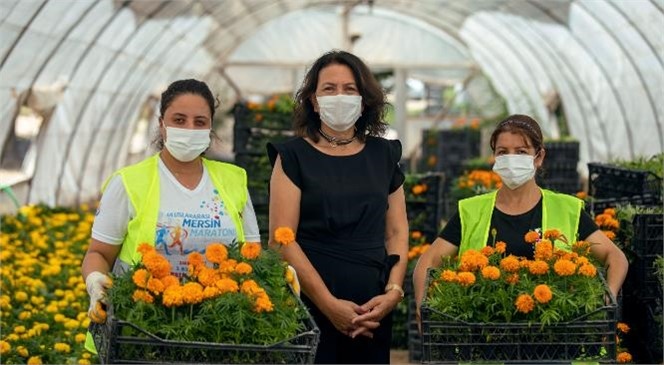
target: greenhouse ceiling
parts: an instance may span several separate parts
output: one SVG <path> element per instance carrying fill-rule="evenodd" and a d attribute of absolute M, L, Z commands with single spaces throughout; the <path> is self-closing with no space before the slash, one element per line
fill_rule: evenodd
<path fill-rule="evenodd" d="M 546 136 L 554 138 L 562 134 L 552 115 L 552 99 L 562 106 L 570 135 L 581 142 L 581 162 L 632 159 L 664 152 L 664 0 L 350 0 L 181 0 L 177 1 L 57 0 L 1 0 L 0 7 L 0 149 L 4 170 L 16 170 L 13 176 L 6 171 L 0 184 L 14 186 L 20 201 L 53 204 L 70 204 L 95 198 L 103 181 L 112 171 L 131 161 L 133 136 L 147 128 L 139 122 L 169 81 L 192 76 L 204 80 L 218 93 L 226 110 L 237 100 L 251 95 L 295 91 L 310 61 L 329 49 L 350 49 L 376 70 L 390 70 L 400 75 L 447 84 L 462 83 L 478 73 L 487 77 L 497 93 L 505 100 L 509 113 L 530 114 L 540 121 Z M 30 141 L 26 146 L 16 142 L 16 120 L 22 117 L 34 126 L 21 137 Z M 23 159 L 12 164 L 11 157 L 22 150 Z"/>

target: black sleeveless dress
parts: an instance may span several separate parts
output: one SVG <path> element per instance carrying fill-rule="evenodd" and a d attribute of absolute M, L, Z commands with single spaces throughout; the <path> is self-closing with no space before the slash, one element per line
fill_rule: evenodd
<path fill-rule="evenodd" d="M 387 256 L 385 244 L 386 212 L 388 208 L 388 196 L 402 185 L 405 178 L 398 165 L 401 155 L 401 145 L 399 141 L 368 136 L 364 148 L 356 154 L 348 156 L 330 156 L 318 150 L 301 137 L 279 144 L 267 144 L 268 154 L 273 167 L 278 153 L 281 158 L 283 170 L 293 183 L 301 189 L 300 219 L 296 235 L 299 244 L 333 295 L 338 298 L 353 301 L 360 306 L 375 296 L 383 293 L 390 270 L 398 259 L 396 255 Z M 308 306 L 322 333 L 316 356 L 316 363 L 389 363 L 389 354 L 391 339 L 391 316 L 384 317 L 372 340 L 362 336 L 352 339 L 338 331 L 304 294 L 302 299 Z"/>

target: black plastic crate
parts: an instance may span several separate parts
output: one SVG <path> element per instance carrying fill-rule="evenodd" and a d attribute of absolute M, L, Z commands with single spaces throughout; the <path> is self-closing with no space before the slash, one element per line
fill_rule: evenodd
<path fill-rule="evenodd" d="M 664 256 L 664 215 L 660 214 L 638 214 L 634 216 L 633 221 L 634 234 L 632 240 L 632 250 L 638 255 L 642 257 L 656 255 Z"/>
<path fill-rule="evenodd" d="M 112 307 L 108 313 L 108 318 L 105 324 L 91 323 L 90 328 L 100 360 L 103 364 L 119 364 L 124 363 L 133 364 L 190 363 L 220 363 L 293 364 L 305 364 L 313 362 L 319 339 L 319 330 L 311 316 L 304 321 L 305 331 L 285 341 L 270 345 L 229 344 L 200 342 L 188 342 L 164 340 L 145 330 L 129 322 L 117 319 L 112 315 Z"/>
<path fill-rule="evenodd" d="M 292 129 L 292 113 L 286 113 L 261 109 L 257 110 L 250 110 L 245 103 L 237 103 L 234 107 L 233 113 L 235 122 L 234 126 L 241 128 L 254 128 L 254 127 L 266 129 L 285 130 Z"/>
<path fill-rule="evenodd" d="M 235 153 L 247 153 L 266 154 L 266 146 L 268 142 L 276 143 L 285 141 L 292 138 L 294 135 L 292 131 L 288 130 L 277 130 L 258 128 L 239 128 L 235 127 L 233 132 L 234 136 L 233 149 Z"/>
<path fill-rule="evenodd" d="M 441 228 L 442 210 L 443 206 L 441 201 L 437 202 L 414 202 L 407 203 L 406 209 L 410 229 L 415 230 L 431 232 L 436 232 Z"/>
<path fill-rule="evenodd" d="M 590 314 L 572 321 L 544 327 L 539 324 L 517 323 L 469 323 L 458 320 L 427 307 L 425 303 L 422 307 L 422 363 L 448 363 L 488 361 L 506 363 L 532 363 L 536 362 L 557 363 L 568 363 L 582 359 L 591 359 L 595 362 L 608 363 L 615 362 L 616 346 L 616 305 L 605 306 Z M 586 319 L 601 313 L 602 319 L 595 320 Z M 445 318 L 441 320 L 432 320 L 432 315 L 436 318 Z"/>
<path fill-rule="evenodd" d="M 640 300 L 654 300 L 663 298 L 664 290 L 662 283 L 656 271 L 655 261 L 657 257 L 656 255 L 648 255 L 646 256 L 638 256 L 634 258 L 629 267 L 629 270 L 633 272 L 632 282 L 634 293 Z"/>
<path fill-rule="evenodd" d="M 575 164 L 579 161 L 579 141 L 545 141 L 546 156 L 544 165 L 562 162 L 571 162 Z"/>
<path fill-rule="evenodd" d="M 589 175 L 589 195 L 598 198 L 616 198 L 650 194 L 661 197 L 662 195 L 662 179 L 656 175 L 649 171 L 643 170 L 628 169 L 612 165 L 596 163 L 588 163 Z"/>
<path fill-rule="evenodd" d="M 578 176 L 575 178 L 545 178 L 538 182 L 542 187 L 547 189 L 561 193 L 569 194 L 573 195 L 581 191 L 581 185 Z"/>
<path fill-rule="evenodd" d="M 661 207 L 662 202 L 661 197 L 651 194 L 647 194 L 643 195 L 637 195 L 629 197 L 613 198 L 601 198 L 603 199 L 592 198 L 585 206 L 587 212 L 597 214 L 601 213 L 608 208 L 615 208 L 619 206 L 629 205 L 643 207 Z"/>
<path fill-rule="evenodd" d="M 422 357 L 422 344 L 420 335 L 417 324 L 416 315 L 416 306 L 414 294 L 414 289 L 412 283 L 412 271 L 407 273 L 407 277 L 404 283 L 404 289 L 407 294 L 406 297 L 408 309 L 407 327 L 408 333 L 408 339 L 409 361 L 412 362 L 420 362 Z"/>

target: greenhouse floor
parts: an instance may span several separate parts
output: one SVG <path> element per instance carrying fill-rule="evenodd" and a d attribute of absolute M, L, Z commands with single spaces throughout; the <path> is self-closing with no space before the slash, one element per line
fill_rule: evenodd
<path fill-rule="evenodd" d="M 408 354 L 409 356 L 408 350 L 402 350 L 393 349 L 390 353 L 390 363 L 393 364 L 413 364 L 408 361 Z"/>

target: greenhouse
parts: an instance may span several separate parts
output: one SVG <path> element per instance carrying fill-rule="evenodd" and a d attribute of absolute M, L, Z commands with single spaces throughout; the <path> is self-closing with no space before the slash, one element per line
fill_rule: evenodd
<path fill-rule="evenodd" d="M 352 206 L 346 218 L 375 210 L 371 197 L 358 193 L 396 150 L 381 209 L 388 211 L 380 225 L 380 266 L 394 253 L 393 233 L 409 243 L 380 283 L 377 308 L 393 318 L 388 332 L 353 323 L 346 338 L 386 332 L 391 363 L 453 363 L 478 361 L 540 363 L 584 361 L 657 364 L 663 362 L 664 212 L 664 0 L 1 0 L 0 5 L 0 265 L 0 363 L 317 363 L 332 331 L 343 333 L 340 319 L 321 321 L 317 292 L 336 294 L 311 250 L 313 226 L 336 230 L 334 215 L 316 226 L 312 217 Z M 522 135 L 536 163 L 527 183 L 537 191 L 539 243 L 550 239 L 552 247 L 588 240 L 590 257 L 579 254 L 575 275 L 585 277 L 584 261 L 596 264 L 598 293 L 575 313 L 554 303 L 565 295 L 551 284 L 553 300 L 543 303 L 536 293 L 529 323 L 522 302 L 512 300 L 505 320 L 445 311 L 456 303 L 442 305 L 430 280 L 441 264 L 427 270 L 424 303 L 420 303 L 416 270 L 430 248 L 449 243 L 460 257 L 467 247 L 446 237 L 446 225 L 457 221 L 459 239 L 467 240 L 469 218 L 487 215 L 487 233 L 493 210 L 501 210 L 503 193 L 519 191 L 501 171 L 501 134 Z M 338 66 L 350 72 L 362 104 L 354 122 L 340 132 L 323 119 L 324 104 L 316 84 L 336 63 L 315 67 L 331 51 L 357 59 L 371 71 L 367 76 L 343 61 Z M 388 147 L 368 166 L 346 176 L 294 174 L 290 163 L 306 163 L 293 139 L 348 160 L 378 142 Z M 129 168 L 143 161 L 154 161 L 187 194 L 208 183 L 215 196 L 199 204 L 174 195 L 168 205 L 189 204 L 192 210 L 159 210 L 159 192 L 129 186 L 150 185 L 145 175 L 132 175 Z M 176 134 L 167 116 L 183 95 L 196 96 L 202 104 L 210 140 L 188 163 L 169 150 L 194 151 L 193 134 Z M 188 302 L 186 311 L 168 297 L 167 277 L 178 279 L 182 288 L 197 285 L 206 301 Z M 571 199 L 578 204 L 570 243 L 557 212 L 545 204 Z M 383 98 L 376 129 L 365 125 L 372 114 L 366 77 L 377 82 Z M 211 90 L 212 100 L 193 89 L 166 99 L 176 80 L 200 80 Z M 159 277 L 147 257 L 180 249 L 172 270 Z M 232 240 L 195 248 L 192 242 L 214 231 L 232 230 Z M 502 312 L 456 282 L 477 313 Z M 491 204 L 470 215 L 465 209 L 479 196 L 494 196 Z M 603 239 L 596 243 L 581 229 L 584 216 Z M 100 295 L 89 283 L 98 272 L 114 286 L 104 284 Z M 320 119 L 301 127 L 307 104 Z M 197 317 L 197 312 L 231 310 L 241 314 Z M 158 207 L 157 231 L 148 215 L 142 207 Z M 118 264 L 130 264 L 134 278 L 116 272 Z M 340 204 L 341 191 L 354 194 L 353 204 Z M 244 180 L 229 176 L 236 166 L 247 172 Z M 224 290 L 248 297 L 221 300 Z M 547 228 L 561 228 L 562 238 L 547 236 Z M 205 208 L 215 211 L 209 220 L 199 219 Z M 165 320 L 138 316 L 166 312 Z M 293 197 L 302 200 L 296 209 L 285 205 Z M 172 166 L 200 175 L 179 176 Z M 123 232 L 108 228 L 124 218 Z M 203 274 L 217 268 L 216 283 Z M 94 303 L 104 306 L 103 319 L 98 318 Z M 359 358 L 337 357 L 335 362 L 357 362 Z M 321 199 L 314 209 L 307 191 Z M 478 269 L 476 286 L 481 285 L 484 269 Z M 310 179 L 327 183 L 310 189 Z M 96 264 L 112 256 L 102 271 Z M 313 94 L 306 94 L 308 81 L 313 81 Z M 203 264 L 186 255 L 195 251 Z M 147 237 L 143 219 L 152 223 Z M 225 257 L 217 262 L 211 248 Z M 372 318 L 357 308 L 355 316 Z M 148 275 L 141 285 L 136 273 Z M 250 281 L 264 287 L 244 287 Z M 533 323 L 542 331 L 527 330 Z"/>

